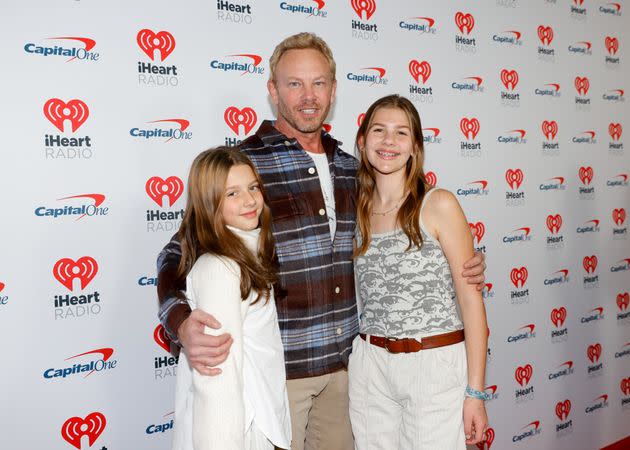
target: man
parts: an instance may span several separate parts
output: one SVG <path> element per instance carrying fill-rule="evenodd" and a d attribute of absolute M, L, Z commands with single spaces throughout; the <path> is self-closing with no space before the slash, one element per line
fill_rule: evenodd
<path fill-rule="evenodd" d="M 238 147 L 251 158 L 260 174 L 273 216 L 273 229 L 279 266 L 279 281 L 275 291 L 278 315 L 284 347 L 293 436 L 292 450 L 351 450 L 353 443 L 348 411 L 348 381 L 346 368 L 353 340 L 359 332 L 352 259 L 355 222 L 355 190 L 357 161 L 339 148 L 339 143 L 321 129 L 335 97 L 336 83 L 336 66 L 331 51 L 324 41 L 311 33 L 300 33 L 286 39 L 278 45 L 270 59 L 269 93 L 277 109 L 277 121 L 263 121 L 257 132 Z M 228 335 L 212 336 L 203 334 L 204 327 L 220 328 L 215 318 L 200 311 L 191 311 L 187 304 L 175 294 L 185 286 L 176 286 L 173 281 L 180 254 L 176 235 L 158 257 L 158 295 L 160 299 L 160 319 L 170 337 L 184 349 L 192 366 L 202 374 L 217 375 L 221 370 L 213 367 L 226 360 L 232 340 Z M 483 281 L 483 258 L 478 255 L 470 262 L 473 285 Z"/>

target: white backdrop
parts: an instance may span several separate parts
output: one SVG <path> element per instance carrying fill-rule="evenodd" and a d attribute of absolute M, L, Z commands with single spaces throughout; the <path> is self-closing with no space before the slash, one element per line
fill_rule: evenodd
<path fill-rule="evenodd" d="M 351 153 L 359 116 L 376 98 L 395 92 L 410 96 L 420 111 L 426 138 L 427 168 L 436 176 L 438 185 L 456 191 L 488 260 L 486 300 L 490 329 L 487 390 L 494 394 L 488 408 L 492 428 L 486 448 L 595 449 L 627 437 L 630 420 L 630 247 L 625 216 L 630 207 L 630 159 L 623 132 L 630 117 L 625 92 L 630 74 L 625 47 L 629 41 L 626 4 L 591 0 L 450 2 L 363 0 L 310 1 L 219 0 L 212 2 L 41 0 L 0 5 L 2 130 L 0 193 L 3 205 L 0 269 L 0 329 L 6 342 L 1 373 L 0 447 L 4 449 L 168 449 L 171 438 L 175 360 L 167 353 L 156 315 L 155 256 L 177 228 L 184 204 L 183 185 L 193 156 L 209 146 L 240 141 L 273 113 L 266 91 L 269 55 L 280 39 L 299 31 L 315 31 L 330 43 L 337 62 L 338 98 L 327 123 Z"/>

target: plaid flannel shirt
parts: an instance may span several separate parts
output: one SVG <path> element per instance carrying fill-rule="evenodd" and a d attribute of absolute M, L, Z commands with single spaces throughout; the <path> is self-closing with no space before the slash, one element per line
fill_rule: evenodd
<path fill-rule="evenodd" d="M 275 240 L 279 266 L 279 282 L 275 289 L 275 297 L 281 334 L 284 346 L 287 375 L 288 379 L 312 377 L 333 372 L 347 366 L 352 341 L 358 332 L 358 320 L 354 284 L 352 254 L 356 215 L 356 159 L 339 148 L 340 143 L 322 131 L 322 140 L 328 159 L 335 195 L 337 230 L 332 241 L 321 186 L 313 160 L 295 139 L 289 139 L 274 128 L 272 122 L 265 120 L 255 134 L 238 146 L 252 161 L 261 176 L 273 218 L 272 230 Z M 174 274 L 181 255 L 176 235 L 158 256 L 158 294 L 160 301 L 160 320 L 171 337 L 190 311 L 185 301 L 176 298 L 175 293 L 186 286 L 176 286 Z"/>

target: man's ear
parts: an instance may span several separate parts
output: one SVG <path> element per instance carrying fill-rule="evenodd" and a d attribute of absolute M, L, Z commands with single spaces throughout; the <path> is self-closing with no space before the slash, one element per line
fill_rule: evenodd
<path fill-rule="evenodd" d="M 331 104 L 333 104 L 336 100 L 336 93 L 337 81 L 335 80 L 333 80 L 332 85 L 331 100 Z"/>
<path fill-rule="evenodd" d="M 277 105 L 278 103 L 278 93 L 277 88 L 275 82 L 271 79 L 267 80 L 267 85 L 268 91 L 272 99 L 274 104 Z"/>

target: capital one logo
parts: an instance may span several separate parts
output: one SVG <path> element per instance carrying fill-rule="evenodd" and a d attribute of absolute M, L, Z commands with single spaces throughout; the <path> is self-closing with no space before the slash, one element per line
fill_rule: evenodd
<path fill-rule="evenodd" d="M 613 209 L 612 214 L 612 218 L 614 223 L 620 226 L 625 222 L 626 216 L 626 212 L 624 208 L 619 208 L 621 209 Z"/>
<path fill-rule="evenodd" d="M 418 84 L 421 77 L 422 83 L 425 84 L 432 72 L 431 65 L 426 61 L 420 62 L 416 60 L 410 60 L 408 67 L 409 73 Z"/>
<path fill-rule="evenodd" d="M 624 379 L 622 379 L 620 383 L 620 388 L 623 394 L 626 395 L 630 395 L 630 377 Z"/>
<path fill-rule="evenodd" d="M 552 215 L 547 216 L 546 223 L 546 224 L 548 228 L 552 234 L 557 234 L 559 231 L 562 225 L 562 218 L 560 214 L 559 214 L 554 215 L 556 216 Z"/>
<path fill-rule="evenodd" d="M 425 179 L 428 184 L 432 186 L 436 186 L 437 184 L 437 175 L 432 171 L 429 172 L 425 174 Z"/>
<path fill-rule="evenodd" d="M 597 256 L 593 255 L 591 256 L 585 256 L 583 259 L 583 266 L 586 272 L 589 273 L 594 273 L 596 269 L 598 263 L 598 259 Z"/>
<path fill-rule="evenodd" d="M 554 35 L 553 30 L 550 26 L 546 26 L 540 25 L 537 30 L 538 36 L 540 40 L 543 45 L 550 45 L 553 39 Z"/>
<path fill-rule="evenodd" d="M 628 307 L 630 304 L 630 294 L 627 292 L 623 293 L 621 293 L 617 294 L 616 299 L 616 303 L 620 311 L 624 311 L 628 309 Z"/>
<path fill-rule="evenodd" d="M 524 366 L 520 366 L 516 368 L 515 373 L 515 380 L 522 386 L 526 386 L 530 381 L 533 374 L 533 368 L 530 363 Z"/>
<path fill-rule="evenodd" d="M 522 288 L 525 284 L 528 277 L 528 272 L 525 266 L 520 268 L 512 268 L 510 275 L 510 279 L 516 288 Z"/>
<path fill-rule="evenodd" d="M 563 402 L 558 402 L 556 405 L 555 411 L 558 418 L 562 421 L 567 419 L 571 410 L 571 404 L 570 400 L 567 399 Z"/>
<path fill-rule="evenodd" d="M 476 445 L 479 450 L 490 450 L 495 437 L 495 432 L 493 428 L 489 427 L 484 434 L 482 442 L 477 443 Z"/>
<path fill-rule="evenodd" d="M 98 270 L 98 265 L 95 259 L 89 256 L 84 256 L 75 261 L 69 258 L 63 258 L 57 261 L 53 268 L 53 277 L 68 289 L 68 290 L 73 291 L 73 283 L 74 279 L 79 279 L 80 281 L 81 290 L 84 290 L 97 274 Z"/>
<path fill-rule="evenodd" d="M 549 140 L 554 140 L 558 131 L 558 126 L 556 121 L 549 121 L 545 120 L 544 122 L 543 120 L 541 127 L 543 135 Z"/>
<path fill-rule="evenodd" d="M 164 61 L 173 51 L 175 49 L 176 43 L 172 34 L 166 31 L 160 31 L 156 33 L 148 29 L 143 29 L 138 32 L 136 40 L 141 50 L 153 61 L 154 59 L 155 49 L 160 53 L 160 61 Z"/>
<path fill-rule="evenodd" d="M 618 141 L 620 138 L 622 134 L 622 125 L 618 123 L 610 123 L 608 129 L 610 135 L 613 140 Z"/>
<path fill-rule="evenodd" d="M 81 439 L 84 435 L 88 437 L 88 445 L 91 447 L 103 432 L 106 426 L 106 418 L 101 412 L 92 412 L 84 418 L 76 417 L 72 417 L 65 421 L 61 429 L 62 438 L 79 450 L 81 450 Z"/>
<path fill-rule="evenodd" d="M 360 19 L 362 19 L 365 12 L 365 20 L 369 20 L 376 10 L 376 4 L 375 0 L 351 0 L 351 5 L 354 10 Z"/>
<path fill-rule="evenodd" d="M 161 207 L 163 206 L 163 199 L 165 195 L 168 198 L 169 206 L 172 206 L 182 194 L 184 189 L 184 183 L 179 177 L 173 176 L 163 179 L 157 176 L 154 176 L 147 180 L 145 187 L 146 192 L 151 199 Z"/>
<path fill-rule="evenodd" d="M 590 345 L 588 346 L 587 351 L 587 356 L 589 360 L 593 363 L 596 363 L 600 358 L 602 352 L 602 348 L 601 344 L 597 343 L 596 344 Z"/>
<path fill-rule="evenodd" d="M 604 44 L 605 44 L 605 47 L 611 56 L 616 54 L 619 48 L 619 42 L 617 38 L 615 37 L 606 36 Z"/>
<path fill-rule="evenodd" d="M 578 175 L 580 180 L 581 180 L 584 185 L 589 185 L 591 182 L 593 178 L 594 174 L 592 167 L 588 166 L 590 167 L 580 167 L 578 171 Z"/>
<path fill-rule="evenodd" d="M 476 137 L 480 129 L 480 124 L 477 118 L 469 119 L 465 117 L 460 120 L 460 129 L 467 140 L 474 140 Z"/>
<path fill-rule="evenodd" d="M 485 227 L 483 223 L 482 222 L 478 222 L 476 223 L 469 223 L 469 226 L 473 235 L 473 238 L 476 239 L 478 245 L 480 243 L 485 233 Z"/>
<path fill-rule="evenodd" d="M 552 322 L 556 328 L 562 327 L 566 319 L 567 313 L 567 311 L 565 307 L 561 307 L 557 309 L 556 308 L 552 309 L 550 317 Z"/>
<path fill-rule="evenodd" d="M 519 76 L 515 69 L 510 71 L 506 69 L 502 69 L 500 75 L 501 80 L 506 89 L 514 90 L 519 80 Z"/>
<path fill-rule="evenodd" d="M 505 178 L 508 185 L 513 191 L 519 188 L 524 178 L 523 170 L 519 169 L 508 169 L 505 174 Z"/>
<path fill-rule="evenodd" d="M 574 85 L 578 93 L 579 94 L 583 96 L 587 94 L 590 87 L 590 83 L 588 78 L 586 77 L 581 77 L 577 76 L 574 81 Z"/>
<path fill-rule="evenodd" d="M 475 23 L 474 17 L 469 13 L 463 13 L 458 11 L 455 15 L 455 23 L 458 28 L 462 34 L 470 34 L 474 27 Z"/>
<path fill-rule="evenodd" d="M 229 106 L 224 113 L 224 121 L 236 135 L 240 135 L 239 130 L 239 126 L 243 126 L 244 135 L 247 135 L 257 123 L 257 114 L 252 108 L 248 107 L 241 109 L 239 109 L 234 106 Z"/>
<path fill-rule="evenodd" d="M 44 104 L 43 111 L 46 118 L 58 129 L 63 133 L 64 131 L 64 123 L 67 119 L 71 122 L 72 133 L 76 132 L 79 128 L 87 119 L 89 115 L 89 108 L 82 100 L 76 99 L 71 100 L 66 103 L 62 100 L 58 98 L 51 98 Z"/>
<path fill-rule="evenodd" d="M 166 334 L 164 327 L 160 324 L 154 329 L 153 335 L 154 341 L 162 348 L 168 353 L 170 353 L 170 345 L 171 341 Z"/>

